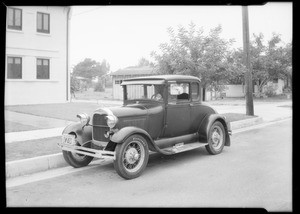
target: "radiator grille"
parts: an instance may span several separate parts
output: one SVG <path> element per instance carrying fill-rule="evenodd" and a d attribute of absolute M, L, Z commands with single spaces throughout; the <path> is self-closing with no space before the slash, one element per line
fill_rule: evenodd
<path fill-rule="evenodd" d="M 109 138 L 105 138 L 104 135 L 108 130 L 109 132 L 109 127 L 107 125 L 105 118 L 106 115 L 97 114 L 97 113 L 93 115 L 93 139 L 97 141 L 101 141 L 108 142 L 109 140 Z M 98 127 L 98 125 L 104 126 L 106 127 Z"/>

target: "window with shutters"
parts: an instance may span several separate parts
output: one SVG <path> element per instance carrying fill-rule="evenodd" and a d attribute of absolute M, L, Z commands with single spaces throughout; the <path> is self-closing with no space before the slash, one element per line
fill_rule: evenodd
<path fill-rule="evenodd" d="M 49 59 L 42 59 L 38 58 L 37 61 L 37 79 L 49 79 L 50 77 L 49 70 L 50 72 L 49 67 L 50 67 L 49 64 Z"/>

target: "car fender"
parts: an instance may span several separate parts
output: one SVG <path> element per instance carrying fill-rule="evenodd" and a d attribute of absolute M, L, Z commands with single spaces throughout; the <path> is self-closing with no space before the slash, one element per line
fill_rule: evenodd
<path fill-rule="evenodd" d="M 156 149 L 153 139 L 151 137 L 148 132 L 140 128 L 132 126 L 128 126 L 119 130 L 113 134 L 110 140 L 115 143 L 120 144 L 118 143 L 123 143 L 128 137 L 134 134 L 139 134 L 146 138 L 148 145 L 149 149 L 155 151 Z"/>
<path fill-rule="evenodd" d="M 76 122 L 69 125 L 63 130 L 62 134 L 66 134 L 75 133 L 77 137 L 76 139 L 81 146 L 87 142 L 93 141 L 92 140 L 92 126 L 83 126 L 80 122 Z"/>
<path fill-rule="evenodd" d="M 230 128 L 230 124 L 227 123 L 226 120 L 225 116 L 218 114 L 209 114 L 211 115 L 206 115 L 199 126 L 198 132 L 199 134 L 199 140 L 202 142 L 208 142 L 208 138 L 210 129 L 211 127 L 215 121 L 219 121 L 223 124 L 225 131 L 225 146 L 230 146 L 231 142 L 230 141 L 229 132 L 231 132 Z"/>

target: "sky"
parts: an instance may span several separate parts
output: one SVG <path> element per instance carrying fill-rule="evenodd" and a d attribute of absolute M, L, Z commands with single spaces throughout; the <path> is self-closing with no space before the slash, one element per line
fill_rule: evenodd
<path fill-rule="evenodd" d="M 242 36 L 242 6 L 73 6 L 72 10 L 70 34 L 70 54 L 71 68 L 86 58 L 91 58 L 99 62 L 105 59 L 110 65 L 111 72 L 130 66 L 136 65 L 139 59 L 143 57 L 153 62 L 153 58 L 149 55 L 153 51 L 159 51 L 159 44 L 169 41 L 169 36 L 167 32 L 167 27 L 173 27 L 176 31 L 179 25 L 187 26 L 192 22 L 198 27 L 202 27 L 206 35 L 210 29 L 217 27 L 220 24 L 223 30 L 221 36 L 225 39 L 236 39 L 232 48 L 242 48 L 243 43 Z M 272 33 L 276 33 L 280 34 L 284 44 L 292 42 L 292 2 L 277 2 L 275 3 L 269 3 L 265 5 L 248 7 L 249 19 L 249 33 L 251 38 L 253 34 L 263 33 L 265 40 L 266 41 L 272 37 Z"/>

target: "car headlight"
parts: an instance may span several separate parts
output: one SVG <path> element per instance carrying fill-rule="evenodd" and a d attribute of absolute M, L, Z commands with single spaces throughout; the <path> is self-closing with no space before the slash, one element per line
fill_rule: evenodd
<path fill-rule="evenodd" d="M 78 114 L 77 117 L 79 118 L 82 125 L 87 125 L 89 123 L 90 119 L 89 115 L 85 114 L 87 113 L 81 113 L 83 114 Z"/>
<path fill-rule="evenodd" d="M 117 124 L 118 120 L 119 119 L 115 116 L 113 115 L 109 115 L 107 116 L 106 117 L 107 121 L 107 125 L 111 128 L 112 128 Z"/>

